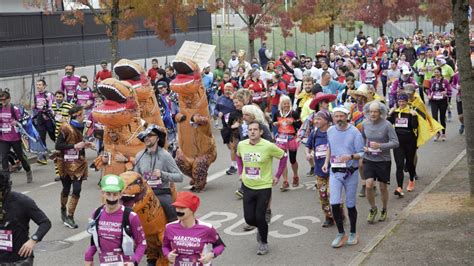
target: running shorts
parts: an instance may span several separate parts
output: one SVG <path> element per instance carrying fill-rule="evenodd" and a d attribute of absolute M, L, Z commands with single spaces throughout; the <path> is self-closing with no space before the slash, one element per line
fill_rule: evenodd
<path fill-rule="evenodd" d="M 391 161 L 386 161 L 376 162 L 367 160 L 363 160 L 363 165 L 364 179 L 366 179 L 373 178 L 374 180 L 388 184 L 390 184 L 391 165 Z"/>

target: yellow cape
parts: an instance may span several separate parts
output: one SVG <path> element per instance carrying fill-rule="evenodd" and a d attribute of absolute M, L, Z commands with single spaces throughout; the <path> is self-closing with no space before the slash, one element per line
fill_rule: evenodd
<path fill-rule="evenodd" d="M 423 102 L 417 94 L 415 94 L 415 98 L 409 102 L 410 106 L 418 113 L 418 125 L 417 136 L 418 134 L 417 143 L 417 147 L 424 145 L 427 141 L 431 140 L 437 133 L 443 129 L 443 127 L 437 121 L 433 119 L 431 115 L 427 112 L 425 104 Z"/>

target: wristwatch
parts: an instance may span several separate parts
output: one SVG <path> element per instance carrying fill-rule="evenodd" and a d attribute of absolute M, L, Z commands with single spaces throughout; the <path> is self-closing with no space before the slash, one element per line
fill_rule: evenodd
<path fill-rule="evenodd" d="M 34 233 L 31 237 L 31 239 L 37 242 L 39 241 L 39 239 L 37 235 L 35 234 Z"/>

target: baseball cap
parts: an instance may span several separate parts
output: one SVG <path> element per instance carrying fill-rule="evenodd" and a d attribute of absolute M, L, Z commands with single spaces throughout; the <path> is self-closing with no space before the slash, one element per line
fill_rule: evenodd
<path fill-rule="evenodd" d="M 176 207 L 187 208 L 191 209 L 191 211 L 195 212 L 198 208 L 200 204 L 200 200 L 199 197 L 194 194 L 190 192 L 185 191 L 183 192 L 179 192 L 178 191 L 176 200 L 172 205 Z"/>
<path fill-rule="evenodd" d="M 119 176 L 113 174 L 109 174 L 102 177 L 100 184 L 102 191 L 107 192 L 121 192 L 124 188 L 125 185 L 123 179 Z"/>
<path fill-rule="evenodd" d="M 342 106 L 339 106 L 335 107 L 332 111 L 334 112 L 332 113 L 340 112 L 345 113 L 343 114 L 349 115 L 350 111 L 344 106 L 340 105 Z"/>

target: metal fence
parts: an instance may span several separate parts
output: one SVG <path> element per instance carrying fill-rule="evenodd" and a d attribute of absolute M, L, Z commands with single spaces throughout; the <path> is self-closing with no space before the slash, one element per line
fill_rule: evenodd
<path fill-rule="evenodd" d="M 73 26 L 64 25 L 60 20 L 60 14 L 45 15 L 41 13 L 12 13 L 0 14 L 0 77 L 4 77 L 36 73 L 61 68 L 68 63 L 82 66 L 98 64 L 103 60 L 110 60 L 110 45 L 103 25 L 97 25 L 94 21 L 94 16 L 90 13 L 85 13 L 84 23 Z M 169 46 L 155 36 L 153 32 L 144 28 L 142 22 L 137 21 L 138 28 L 134 37 L 128 40 L 119 41 L 118 53 L 131 59 L 136 59 L 170 55 L 174 55 L 184 40 L 192 40 L 207 43 L 212 43 L 212 37 L 211 30 L 212 26 L 210 14 L 203 9 L 198 9 L 196 15 L 189 18 L 189 31 L 185 33 L 181 32 L 175 26 L 173 35 L 176 40 L 175 46 Z"/>
<path fill-rule="evenodd" d="M 312 56 L 314 56 L 323 44 L 329 45 L 329 36 L 328 32 L 319 32 L 314 34 L 302 33 L 296 27 L 292 32 L 292 37 L 284 38 L 279 28 L 275 27 L 271 33 L 267 34 L 267 48 L 272 49 L 275 57 L 280 51 L 287 50 L 292 50 L 298 53 L 303 53 Z M 243 28 L 227 28 L 215 27 L 213 31 L 213 44 L 216 45 L 216 56 L 229 59 L 231 50 L 237 50 L 241 49 L 249 51 L 247 31 Z M 376 41 L 379 35 L 379 30 L 369 25 L 362 25 L 362 27 L 349 31 L 344 28 L 337 26 L 335 28 L 334 35 L 335 43 L 352 43 L 354 38 L 361 29 L 365 35 L 372 37 Z M 415 21 L 409 19 L 405 19 L 397 22 L 387 22 L 384 26 L 384 32 L 387 36 L 396 37 L 403 37 L 412 35 L 416 27 Z M 440 31 L 440 27 L 434 27 L 431 21 L 421 17 L 419 21 L 418 29 L 423 29 L 424 33 Z M 261 39 L 255 40 L 255 50 L 259 50 Z M 453 28 L 452 22 L 443 29 L 447 31 Z"/>

